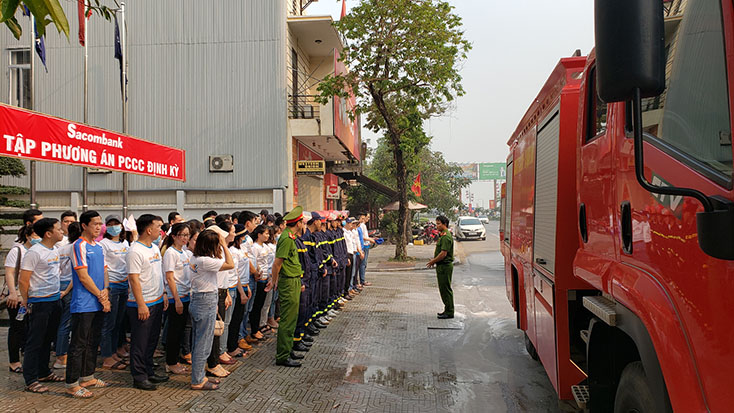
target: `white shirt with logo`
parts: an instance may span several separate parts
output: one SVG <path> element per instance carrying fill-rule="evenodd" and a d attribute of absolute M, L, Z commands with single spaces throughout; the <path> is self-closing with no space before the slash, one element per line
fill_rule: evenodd
<path fill-rule="evenodd" d="M 139 279 L 142 291 L 143 301 L 149 306 L 155 305 L 162 302 L 164 290 L 164 278 L 162 268 L 162 259 L 159 248 L 153 244 L 149 247 L 136 240 L 131 247 L 127 255 L 127 266 L 129 274 L 139 274 Z M 127 306 L 132 307 L 138 307 L 133 293 L 132 288 L 130 286 Z"/>
<path fill-rule="evenodd" d="M 57 247 L 49 248 L 39 243 L 31 247 L 24 255 L 21 264 L 21 270 L 32 271 L 28 292 L 28 302 L 54 301 L 59 299 L 60 289 L 60 260 Z"/>
<path fill-rule="evenodd" d="M 218 288 L 217 277 L 219 270 L 225 262 L 225 258 L 204 257 L 192 256 L 190 260 L 191 280 L 191 293 L 216 292 Z"/>
<path fill-rule="evenodd" d="M 189 256 L 187 252 L 178 250 L 172 246 L 167 248 L 163 258 L 163 271 L 164 275 L 169 272 L 173 272 L 177 291 L 179 298 L 183 298 L 188 297 L 191 284 L 190 273 L 184 269 L 189 265 Z M 166 277 L 166 291 L 169 299 L 174 299 Z"/>

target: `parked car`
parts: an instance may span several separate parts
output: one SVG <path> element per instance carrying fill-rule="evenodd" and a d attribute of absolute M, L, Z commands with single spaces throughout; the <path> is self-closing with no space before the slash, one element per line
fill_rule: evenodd
<path fill-rule="evenodd" d="M 478 220 L 479 219 L 481 223 L 485 224 L 489 224 L 489 217 L 486 215 L 480 215 L 482 216 L 478 216 Z"/>
<path fill-rule="evenodd" d="M 462 216 L 456 221 L 453 233 L 457 240 L 474 239 L 479 239 L 486 240 L 486 231 L 484 226 L 478 218 L 469 216 Z"/>

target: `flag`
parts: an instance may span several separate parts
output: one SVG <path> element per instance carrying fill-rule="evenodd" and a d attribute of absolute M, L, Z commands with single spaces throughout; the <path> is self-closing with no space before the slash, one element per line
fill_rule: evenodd
<path fill-rule="evenodd" d="M 36 52 L 44 66 L 46 73 L 48 73 L 46 62 L 46 53 L 44 37 L 43 36 L 39 37 L 38 35 L 37 26 L 34 21 L 35 42 L 35 46 Z"/>
<path fill-rule="evenodd" d="M 347 13 L 346 4 L 346 0 L 342 0 L 342 7 L 341 14 L 341 18 L 345 17 L 345 16 Z"/>
<path fill-rule="evenodd" d="M 77 0 L 78 4 L 78 15 L 79 27 L 78 36 L 80 45 L 83 46 L 85 45 L 85 29 L 86 19 L 84 18 L 85 8 L 85 0 Z"/>
<path fill-rule="evenodd" d="M 124 91 L 123 80 L 123 53 L 121 44 L 120 33 L 117 17 L 118 16 L 114 15 L 114 21 L 115 25 L 114 34 L 114 58 L 119 61 L 120 73 L 120 77 L 121 93 L 125 100 L 127 100 L 127 97 Z M 127 79 L 125 79 L 125 84 L 127 83 Z"/>
<path fill-rule="evenodd" d="M 420 172 L 415 179 L 412 186 L 411 185 L 411 190 L 416 196 L 420 197 L 421 195 L 421 187 Z"/>

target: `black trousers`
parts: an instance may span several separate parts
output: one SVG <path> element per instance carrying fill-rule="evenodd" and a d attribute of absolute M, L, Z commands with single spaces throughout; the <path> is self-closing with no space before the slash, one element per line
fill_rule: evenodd
<path fill-rule="evenodd" d="M 330 282 L 333 277 L 333 273 L 327 273 L 327 275 L 321 279 L 321 286 L 320 293 L 318 309 L 322 311 L 326 309 L 330 302 Z"/>
<path fill-rule="evenodd" d="M 241 295 L 238 288 L 234 306 L 234 308 L 231 321 L 228 327 L 227 350 L 229 352 L 235 351 L 238 347 L 239 336 L 241 323 L 242 323 L 247 304 L 241 304 Z"/>
<path fill-rule="evenodd" d="M 148 307 L 150 313 L 148 319 L 142 321 L 138 319 L 138 307 L 127 307 L 128 317 L 131 329 L 130 354 L 130 366 L 132 375 L 134 381 L 141 382 L 146 380 L 155 374 L 153 369 L 154 365 L 153 357 L 158 341 L 161 329 L 163 309 L 163 303 L 159 303 Z"/>
<path fill-rule="evenodd" d="M 101 310 L 96 312 L 72 313 L 71 318 L 71 341 L 69 346 L 65 382 L 68 384 L 73 384 L 78 382 L 80 378 L 91 379 L 95 371 L 96 367 L 98 349 L 100 342 L 102 329 L 104 322 L 104 314 Z"/>
<path fill-rule="evenodd" d="M 338 282 L 337 281 L 339 277 L 338 275 L 340 271 L 340 267 L 336 267 L 335 269 L 334 267 L 334 272 L 330 277 L 330 285 L 329 304 L 333 304 L 334 299 L 335 301 L 338 295 L 337 286 Z"/>
<path fill-rule="evenodd" d="M 49 367 L 51 344 L 56 337 L 58 327 L 61 313 L 61 304 L 59 299 L 55 301 L 32 303 L 28 303 L 28 312 L 25 318 L 28 322 L 23 363 L 23 374 L 26 386 L 30 385 L 38 381 L 39 378 L 43 378 L 48 376 L 52 373 Z"/>
<path fill-rule="evenodd" d="M 182 303 L 183 305 L 183 309 L 182 314 L 178 314 L 175 307 L 175 303 L 169 303 L 167 311 L 168 326 L 165 349 L 166 351 L 166 364 L 170 366 L 178 364 L 183 341 L 184 341 L 186 323 L 189 318 L 189 302 L 187 301 Z"/>
<path fill-rule="evenodd" d="M 220 336 L 213 336 L 212 348 L 207 359 L 207 364 L 209 368 L 214 368 L 219 364 Z M 225 307 L 225 301 L 228 294 L 228 289 L 218 289 L 218 304 L 217 311 L 221 319 L 224 320 L 226 308 Z"/>
<path fill-rule="evenodd" d="M 7 339 L 9 358 L 9 363 L 15 363 L 20 362 L 20 355 L 24 348 L 26 337 L 27 321 L 27 317 L 20 321 L 16 320 L 19 307 L 17 306 L 14 308 L 8 308 L 9 321 L 8 340 Z"/>
<path fill-rule="evenodd" d="M 263 311 L 263 307 L 267 292 L 264 291 L 267 283 L 258 281 L 257 284 L 257 291 L 255 296 L 255 300 L 251 311 L 249 315 L 249 319 L 251 330 L 251 334 L 258 331 L 260 327 L 260 322 L 261 312 Z"/>

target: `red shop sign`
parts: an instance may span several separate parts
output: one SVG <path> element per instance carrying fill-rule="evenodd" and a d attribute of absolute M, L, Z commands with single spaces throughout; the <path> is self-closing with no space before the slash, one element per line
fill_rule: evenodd
<path fill-rule="evenodd" d="M 3 104 L 0 104 L 0 155 L 32 160 L 44 161 L 97 168 L 181 181 L 185 181 L 185 151 L 102 129 Z"/>

